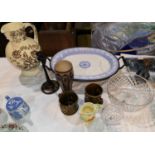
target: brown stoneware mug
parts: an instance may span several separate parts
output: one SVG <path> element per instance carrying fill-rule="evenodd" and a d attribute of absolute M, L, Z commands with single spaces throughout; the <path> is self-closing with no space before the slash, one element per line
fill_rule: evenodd
<path fill-rule="evenodd" d="M 85 102 L 91 102 L 95 104 L 103 104 L 103 100 L 101 96 L 103 92 L 103 90 L 101 86 L 95 83 L 90 83 L 92 84 L 87 85 L 85 89 Z"/>
<path fill-rule="evenodd" d="M 68 91 L 70 92 L 66 92 L 59 94 L 59 98 L 60 108 L 63 114 L 64 113 L 66 115 L 71 115 L 77 112 L 78 108 L 79 108 L 78 101 L 78 96 L 72 91 Z"/>
<path fill-rule="evenodd" d="M 57 81 L 58 81 L 63 92 L 68 91 L 72 91 L 72 86 L 74 73 L 73 72 L 73 67 L 71 63 L 72 62 L 70 62 L 66 60 L 62 60 L 58 62 L 57 62 L 54 68 L 55 73 Z"/>

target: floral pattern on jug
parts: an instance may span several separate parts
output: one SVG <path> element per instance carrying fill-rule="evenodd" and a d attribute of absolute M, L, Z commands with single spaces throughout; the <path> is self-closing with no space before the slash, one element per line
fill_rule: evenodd
<path fill-rule="evenodd" d="M 10 36 L 11 36 L 13 41 L 15 42 L 19 42 L 23 40 L 21 39 L 26 39 L 26 36 L 25 29 L 23 28 L 20 29 L 15 31 L 10 32 Z"/>
<path fill-rule="evenodd" d="M 7 44 L 5 52 L 6 54 L 7 59 L 15 66 L 22 70 L 22 75 L 27 76 L 32 76 L 36 75 L 39 71 L 39 62 L 37 59 L 36 52 L 40 51 L 40 46 L 38 42 L 38 35 L 35 26 L 29 23 L 22 23 L 19 22 L 15 23 L 10 23 L 6 24 L 1 28 L 1 32 L 4 33 L 4 34 L 9 41 L 9 43 Z M 26 27 L 30 27 L 33 29 L 34 33 L 34 39 L 31 38 L 26 36 L 25 28 L 28 28 Z"/>

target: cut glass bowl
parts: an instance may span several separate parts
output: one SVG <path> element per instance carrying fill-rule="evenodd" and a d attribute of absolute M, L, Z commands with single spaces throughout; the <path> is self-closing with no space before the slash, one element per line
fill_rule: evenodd
<path fill-rule="evenodd" d="M 118 105 L 122 107 L 124 111 L 131 112 L 137 111 L 143 108 L 152 102 L 154 95 L 153 90 L 149 82 L 145 79 L 140 76 L 133 73 L 126 73 L 118 72 L 117 74 L 112 77 L 108 80 L 107 89 L 108 95 L 110 100 L 112 104 Z"/>

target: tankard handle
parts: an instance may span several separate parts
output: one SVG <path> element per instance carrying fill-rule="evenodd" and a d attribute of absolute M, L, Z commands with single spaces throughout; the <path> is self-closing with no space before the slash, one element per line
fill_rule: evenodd
<path fill-rule="evenodd" d="M 38 44 L 38 34 L 36 28 L 33 24 L 29 23 L 24 23 L 25 28 L 30 27 L 33 29 L 34 35 L 34 39 Z"/>

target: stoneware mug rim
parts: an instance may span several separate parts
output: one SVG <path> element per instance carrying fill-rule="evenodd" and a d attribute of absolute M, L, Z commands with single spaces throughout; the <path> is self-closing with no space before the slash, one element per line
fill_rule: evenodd
<path fill-rule="evenodd" d="M 62 99 L 66 97 L 64 96 L 70 96 L 71 94 L 74 95 L 74 99 L 75 99 L 72 104 L 73 104 L 78 101 L 78 97 L 76 93 L 73 91 L 68 91 L 64 92 L 60 94 L 59 95 L 59 100 L 60 104 L 62 104 L 68 106 L 67 104 L 64 104 L 62 100 L 64 100 Z M 67 99 L 66 98 L 66 100 L 67 100 Z"/>
<path fill-rule="evenodd" d="M 87 85 L 85 89 L 85 93 L 90 96 L 92 97 L 96 97 L 101 96 L 102 92 L 103 94 L 103 89 L 100 85 L 95 83 L 90 83 L 92 84 Z M 94 87 L 92 86 L 99 87 L 97 88 L 101 90 L 99 90 L 100 92 L 100 93 L 96 95 L 94 94 L 90 94 L 92 93 L 88 92 L 88 89 L 93 89 L 89 87 Z"/>

